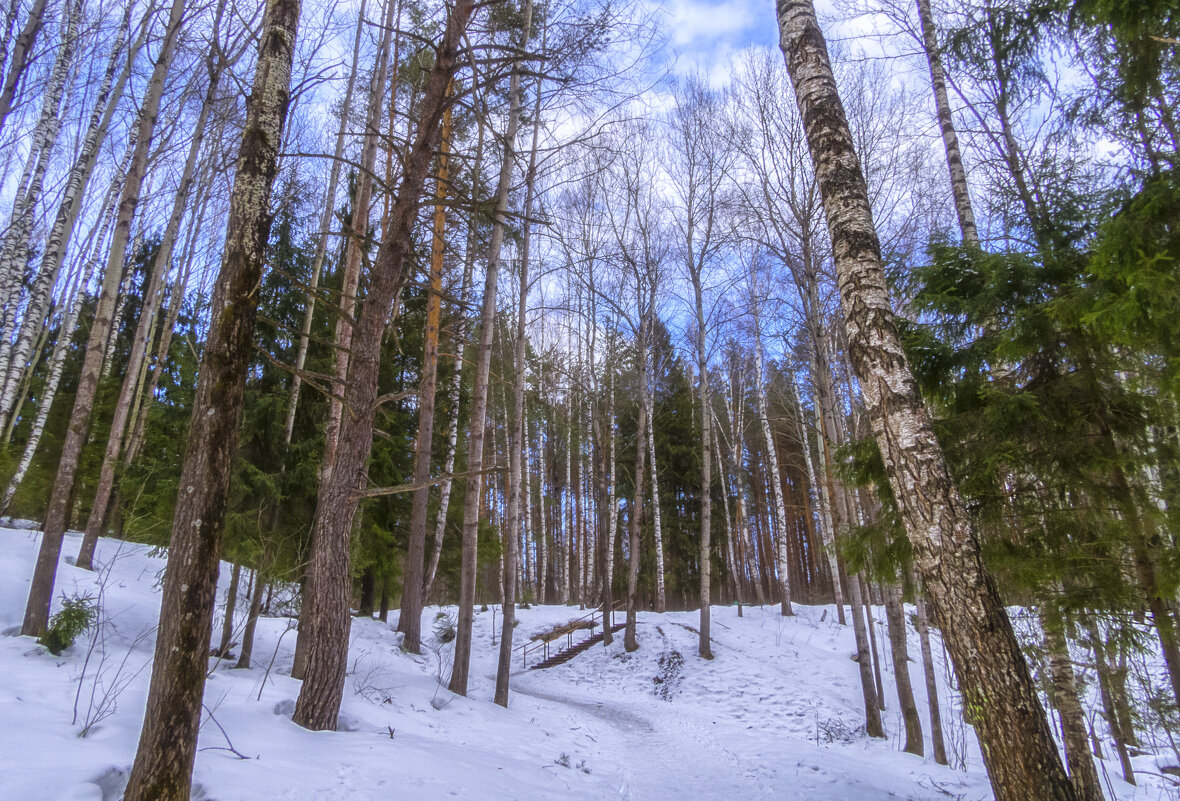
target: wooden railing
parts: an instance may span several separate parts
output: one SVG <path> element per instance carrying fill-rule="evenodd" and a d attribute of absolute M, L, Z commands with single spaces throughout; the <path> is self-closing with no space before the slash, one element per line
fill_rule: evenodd
<path fill-rule="evenodd" d="M 573 647 L 573 634 L 580 631 L 589 631 L 588 637 L 593 637 L 597 628 L 602 625 L 603 610 L 600 606 L 585 615 L 547 632 L 514 649 L 520 653 L 523 667 L 527 667 L 530 654 L 534 655 L 539 651 L 543 651 L 542 660 L 550 658 L 550 644 L 565 637 L 566 641 L 565 648 Z M 623 601 L 617 601 L 612 605 L 607 618 L 607 626 L 613 625 L 613 613 L 624 609 Z"/>

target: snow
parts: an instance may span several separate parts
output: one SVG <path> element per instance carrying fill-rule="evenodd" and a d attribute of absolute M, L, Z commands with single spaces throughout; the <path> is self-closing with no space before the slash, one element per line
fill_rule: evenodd
<path fill-rule="evenodd" d="M 869 740 L 860 731 L 863 713 L 851 628 L 836 624 L 834 607 L 796 605 L 797 616 L 783 619 L 774 608 L 713 608 L 714 661 L 697 657 L 696 613 L 639 614 L 639 651 L 625 654 L 620 635 L 609 649 L 600 645 L 558 667 L 535 672 L 517 666 L 509 709 L 493 705 L 499 610 L 477 612 L 469 697 L 452 696 L 438 681 L 448 676 L 451 645 L 440 645 L 431 634 L 438 608 L 424 610 L 426 648 L 421 656 L 403 653 L 392 621 L 353 620 L 340 732 L 307 732 L 289 720 L 300 685 L 289 677 L 295 637 L 288 618 L 262 618 L 258 625 L 252 670 L 233 670 L 231 660 L 211 663 L 192 797 L 202 800 L 454 799 L 718 799 L 988 799 L 992 797 L 970 727 L 964 726 L 943 673 L 940 689 L 950 748 L 967 757 L 965 772 L 901 752 L 892 665 L 885 664 L 887 740 Z M 101 596 L 101 622 L 58 658 L 18 632 L 40 534 L 34 530 L 0 528 L 0 773 L 0 799 L 112 801 L 119 798 L 133 759 L 146 699 L 164 556 L 144 546 L 105 539 L 98 544 L 96 574 L 72 567 L 81 536 L 68 534 L 56 594 Z M 572 606 L 546 606 L 520 610 L 516 641 L 586 614 Z M 1139 789 L 1122 783 L 1116 762 L 1099 765 L 1121 801 L 1166 798 L 1166 778 L 1145 776 Z M 926 699 L 920 662 L 909 666 L 924 716 Z M 224 598 L 230 570 L 223 565 L 220 597 Z M 1154 757 L 1143 757 L 1145 769 L 1159 772 Z M 918 640 L 911 630 L 910 653 L 918 654 Z M 922 720 L 929 750 L 928 717 Z"/>

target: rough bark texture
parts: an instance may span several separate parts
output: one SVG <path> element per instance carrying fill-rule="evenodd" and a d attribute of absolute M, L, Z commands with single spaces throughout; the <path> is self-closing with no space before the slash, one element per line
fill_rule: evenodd
<path fill-rule="evenodd" d="M 270 219 L 268 204 L 277 167 L 278 149 L 289 103 L 291 66 L 300 12 L 300 0 L 272 0 L 267 5 L 254 78 L 231 196 L 224 254 L 212 300 L 209 333 L 201 360 L 189 437 L 180 481 L 144 726 L 124 801 L 187 801 L 200 721 L 221 545 L 232 464 L 236 452 L 246 376 L 253 349 L 253 333 Z"/>
<path fill-rule="evenodd" d="M 509 95 L 510 108 L 503 144 L 504 149 L 498 181 L 492 230 L 485 273 L 485 286 L 480 320 L 475 379 L 471 404 L 468 446 L 466 490 L 464 504 L 461 555 L 461 576 L 455 653 L 448 688 L 456 694 L 466 695 L 469 675 L 476 581 L 479 512 L 483 483 L 483 456 L 487 410 L 487 398 L 496 307 L 496 296 L 501 253 L 507 216 L 515 153 L 515 142 L 520 120 L 520 70 L 514 66 L 510 80 Z"/>
<path fill-rule="evenodd" d="M 431 464 L 436 398 L 443 260 L 445 248 L 446 201 L 449 176 L 448 164 L 452 111 L 449 105 L 443 117 L 439 159 L 436 182 L 436 205 L 434 213 L 429 279 L 430 285 L 428 298 L 422 374 L 418 390 L 419 419 L 415 445 L 414 486 L 409 533 L 407 544 L 398 630 L 404 633 L 403 648 L 414 653 L 420 652 L 423 575 Z"/>
<path fill-rule="evenodd" d="M 1089 745 L 1085 713 L 1079 699 L 1077 683 L 1064 631 L 1064 621 L 1057 610 L 1041 607 L 1041 619 L 1051 686 L 1050 698 L 1060 717 L 1062 738 L 1065 748 L 1069 775 L 1082 801 L 1105 801 Z"/>
<path fill-rule="evenodd" d="M 46 629 L 58 561 L 73 495 L 75 477 L 81 453 L 86 441 L 108 336 L 111 328 L 119 281 L 123 273 L 124 259 L 133 216 L 137 208 L 165 80 L 175 48 L 184 6 L 183 0 L 174 0 L 164 41 L 149 83 L 138 121 L 133 154 L 120 197 L 112 245 L 109 253 L 101 292 L 93 319 L 74 402 L 43 526 L 44 530 L 32 581 L 21 634 L 41 636 Z"/>
<path fill-rule="evenodd" d="M 470 0 L 460 0 L 450 11 L 422 97 L 414 143 L 406 155 L 404 172 L 391 213 L 390 224 L 375 258 L 366 295 L 357 323 L 343 401 L 348 413 L 342 417 L 335 464 L 321 486 L 305 597 L 307 606 L 302 618 L 307 642 L 307 669 L 293 719 L 300 725 L 315 730 L 335 729 L 343 691 L 347 661 L 351 583 L 350 536 L 371 449 L 379 364 L 385 329 L 412 245 L 410 232 L 434 151 L 440 137 L 440 123 L 447 104 L 446 88 L 457 68 L 457 54 L 474 6 Z"/>
<path fill-rule="evenodd" d="M 878 240 L 869 207 L 866 186 L 836 86 L 825 43 L 810 0 L 778 0 L 777 9 L 782 48 L 795 91 L 825 209 L 844 312 L 851 359 L 922 578 L 929 589 L 933 611 L 951 655 L 968 708 L 972 711 L 984 758 L 998 801 L 1073 801 L 1077 797 L 1063 767 L 1033 683 L 994 582 L 983 561 L 967 510 L 952 480 L 900 342 L 888 295 Z"/>
<path fill-rule="evenodd" d="M 922 757 L 924 750 L 920 718 L 915 702 L 909 671 L 909 659 L 906 640 L 906 626 L 900 588 L 894 585 L 884 587 L 886 612 L 891 652 L 894 666 L 895 682 L 904 724 L 906 737 L 903 750 Z"/>
<path fill-rule="evenodd" d="M 919 637 L 931 725 L 933 756 L 936 763 L 942 765 L 948 764 L 941 720 L 939 699 L 937 685 L 937 674 L 934 666 L 924 594 L 920 587 L 916 592 L 916 627 Z"/>

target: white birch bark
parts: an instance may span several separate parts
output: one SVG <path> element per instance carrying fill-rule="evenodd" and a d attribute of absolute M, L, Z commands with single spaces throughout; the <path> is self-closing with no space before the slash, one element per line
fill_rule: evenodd
<path fill-rule="evenodd" d="M 652 403 L 648 402 L 646 411 L 647 421 L 647 441 L 649 448 L 650 472 L 654 536 L 656 553 L 656 612 L 663 613 L 666 609 L 665 582 L 665 568 L 661 516 L 658 485 L 658 473 L 656 463 L 656 454 Z"/>
<path fill-rule="evenodd" d="M 777 557 L 780 588 L 780 611 L 783 616 L 794 615 L 791 605 L 791 593 L 788 554 L 787 549 L 787 532 L 786 515 L 777 452 L 769 421 L 768 402 L 763 373 L 763 348 L 760 330 L 755 337 L 755 385 L 759 418 L 767 455 L 767 469 L 771 486 L 778 534 Z"/>

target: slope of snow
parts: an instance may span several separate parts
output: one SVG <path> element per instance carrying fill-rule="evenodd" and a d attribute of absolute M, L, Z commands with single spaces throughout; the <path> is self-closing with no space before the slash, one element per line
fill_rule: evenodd
<path fill-rule="evenodd" d="M 640 651 L 627 655 L 619 638 L 611 648 L 597 646 L 568 663 L 545 671 L 516 670 L 509 710 L 491 704 L 499 636 L 497 609 L 476 613 L 470 697 L 455 697 L 438 685 L 448 677 L 451 645 L 441 645 L 430 635 L 438 608 L 424 611 L 425 655 L 405 654 L 391 623 L 354 619 L 340 732 L 308 732 L 289 720 L 300 685 L 289 677 L 295 637 L 287 617 L 259 620 L 252 670 L 238 670 L 212 659 L 194 781 L 197 799 L 472 799 L 803 799 L 988 799 L 992 797 L 970 727 L 963 727 L 944 679 L 941 684 L 945 724 L 968 769 L 955 771 L 898 751 L 900 722 L 891 671 L 885 674 L 887 740 L 868 740 L 860 730 L 863 711 L 851 629 L 834 623 L 834 608 L 797 605 L 797 617 L 782 619 L 775 608 L 714 608 L 714 661 L 697 657 L 696 613 L 640 613 Z M 164 558 L 145 547 L 106 539 L 99 542 L 97 574 L 71 566 L 81 538 L 67 535 L 56 593 L 102 596 L 102 622 L 58 658 L 18 632 L 40 534 L 32 531 L 0 528 L 0 697 L 0 799 L 118 800 L 134 755 L 145 703 Z M 520 610 L 515 641 L 585 614 L 574 607 L 552 606 Z M 1122 800 L 1165 798 L 1165 780 L 1146 776 L 1138 789 L 1121 782 L 1116 764 L 1107 764 L 1108 784 Z M 921 665 L 910 663 L 911 674 L 925 715 Z M 229 571 L 222 569 L 222 598 Z"/>

